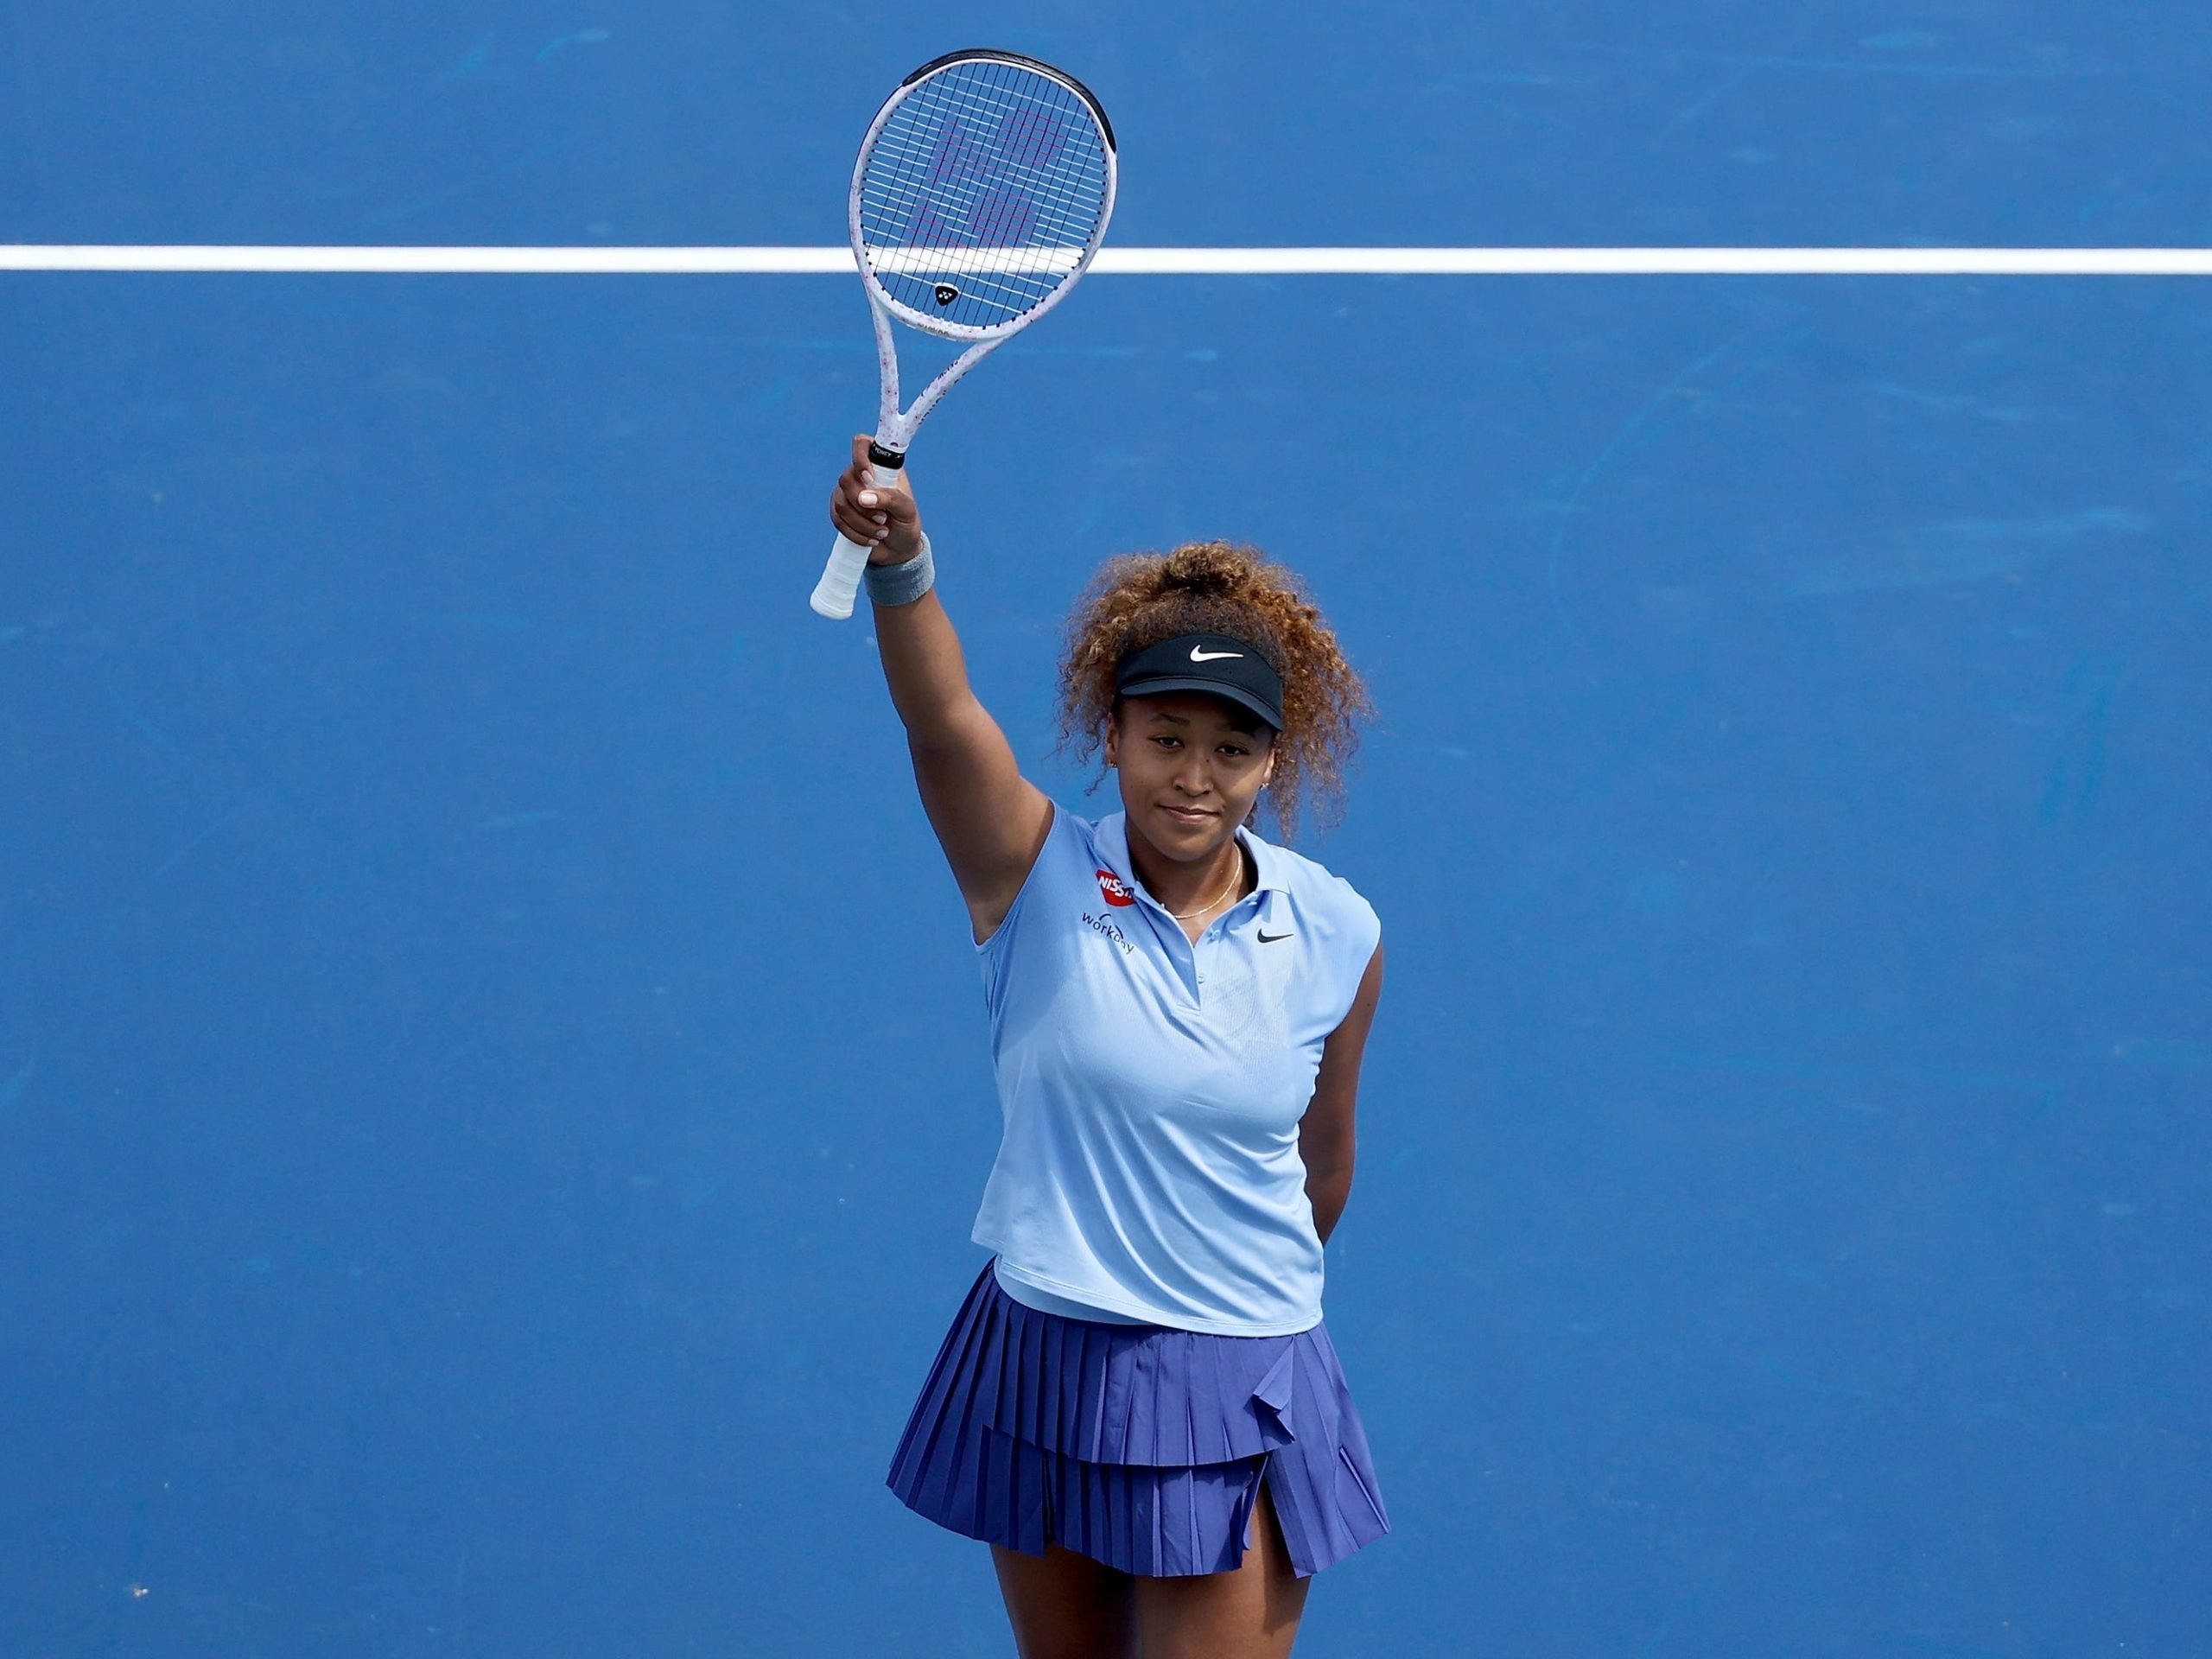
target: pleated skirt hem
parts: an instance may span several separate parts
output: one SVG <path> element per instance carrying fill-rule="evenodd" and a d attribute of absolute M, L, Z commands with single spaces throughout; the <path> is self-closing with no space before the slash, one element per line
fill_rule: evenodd
<path fill-rule="evenodd" d="M 1040 1556 L 1052 1541 L 1134 1575 L 1179 1576 L 1233 1570 L 1242 1563 L 1263 1479 L 1297 1575 L 1307 1578 L 1390 1530 L 1363 1427 L 1325 1327 L 1272 1338 L 1225 1337 L 1167 1327 L 1084 1321 L 1032 1309 L 1006 1295 L 987 1262 L 954 1317 L 894 1452 L 886 1483 L 908 1508 L 955 1533 Z"/>

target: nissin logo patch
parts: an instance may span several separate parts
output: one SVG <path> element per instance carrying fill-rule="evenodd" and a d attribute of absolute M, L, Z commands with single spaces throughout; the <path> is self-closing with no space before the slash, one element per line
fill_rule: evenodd
<path fill-rule="evenodd" d="M 1109 870 L 1101 868 L 1096 871 L 1103 897 L 1108 905 L 1115 906 L 1128 906 L 1135 904 L 1135 897 L 1128 883 Z"/>

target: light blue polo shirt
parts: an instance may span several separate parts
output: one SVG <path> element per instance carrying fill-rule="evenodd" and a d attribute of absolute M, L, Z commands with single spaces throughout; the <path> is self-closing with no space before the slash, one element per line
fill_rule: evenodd
<path fill-rule="evenodd" d="M 1057 1313 L 1235 1335 L 1294 1334 L 1320 1321 L 1324 1266 L 1297 1141 L 1325 1040 L 1346 1015 L 1381 934 L 1376 913 L 1349 884 L 1313 861 L 1239 829 L 1256 867 L 1258 886 L 1193 943 L 1133 875 L 1123 813 L 1090 823 L 1056 805 L 1049 836 L 1005 920 L 979 950 L 1004 1130 L 971 1237 L 997 1253 L 996 1278 L 1014 1299 Z"/>

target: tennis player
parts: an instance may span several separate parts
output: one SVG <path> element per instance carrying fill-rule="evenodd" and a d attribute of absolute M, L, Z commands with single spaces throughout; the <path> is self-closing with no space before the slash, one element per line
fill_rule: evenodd
<path fill-rule="evenodd" d="M 1064 738 L 1117 773 L 1122 810 L 1089 822 L 1057 805 L 1020 774 L 1007 739 L 970 690 L 910 483 L 874 485 L 862 434 L 830 499 L 837 530 L 870 549 L 866 580 L 889 693 L 906 729 L 921 798 L 967 904 L 985 988 L 1004 1131 L 972 1236 L 991 1251 L 949 1328 L 898 1446 L 887 1482 L 906 1504 L 941 1526 L 988 1542 L 1023 1658 L 1270 1659 L 1290 1653 L 1312 1575 L 1389 1530 L 1364 1431 L 1322 1318 L 1323 1249 L 1351 1186 L 1357 1073 L 1383 976 L 1378 918 L 1347 882 L 1249 827 L 1262 805 L 1287 837 L 1308 796 L 1334 804 L 1365 692 L 1294 575 L 1249 550 L 1212 542 L 1109 561 L 1072 614 L 1059 684 Z"/>

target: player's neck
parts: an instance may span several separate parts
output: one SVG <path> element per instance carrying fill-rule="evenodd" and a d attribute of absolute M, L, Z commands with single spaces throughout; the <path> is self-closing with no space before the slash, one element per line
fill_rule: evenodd
<path fill-rule="evenodd" d="M 1188 863 L 1170 860 L 1157 850 L 1135 825 L 1129 825 L 1128 841 L 1132 872 L 1153 899 L 1173 915 L 1199 909 L 1218 896 L 1236 876 L 1241 887 L 1243 852 L 1233 833 L 1226 844 L 1208 859 Z"/>

